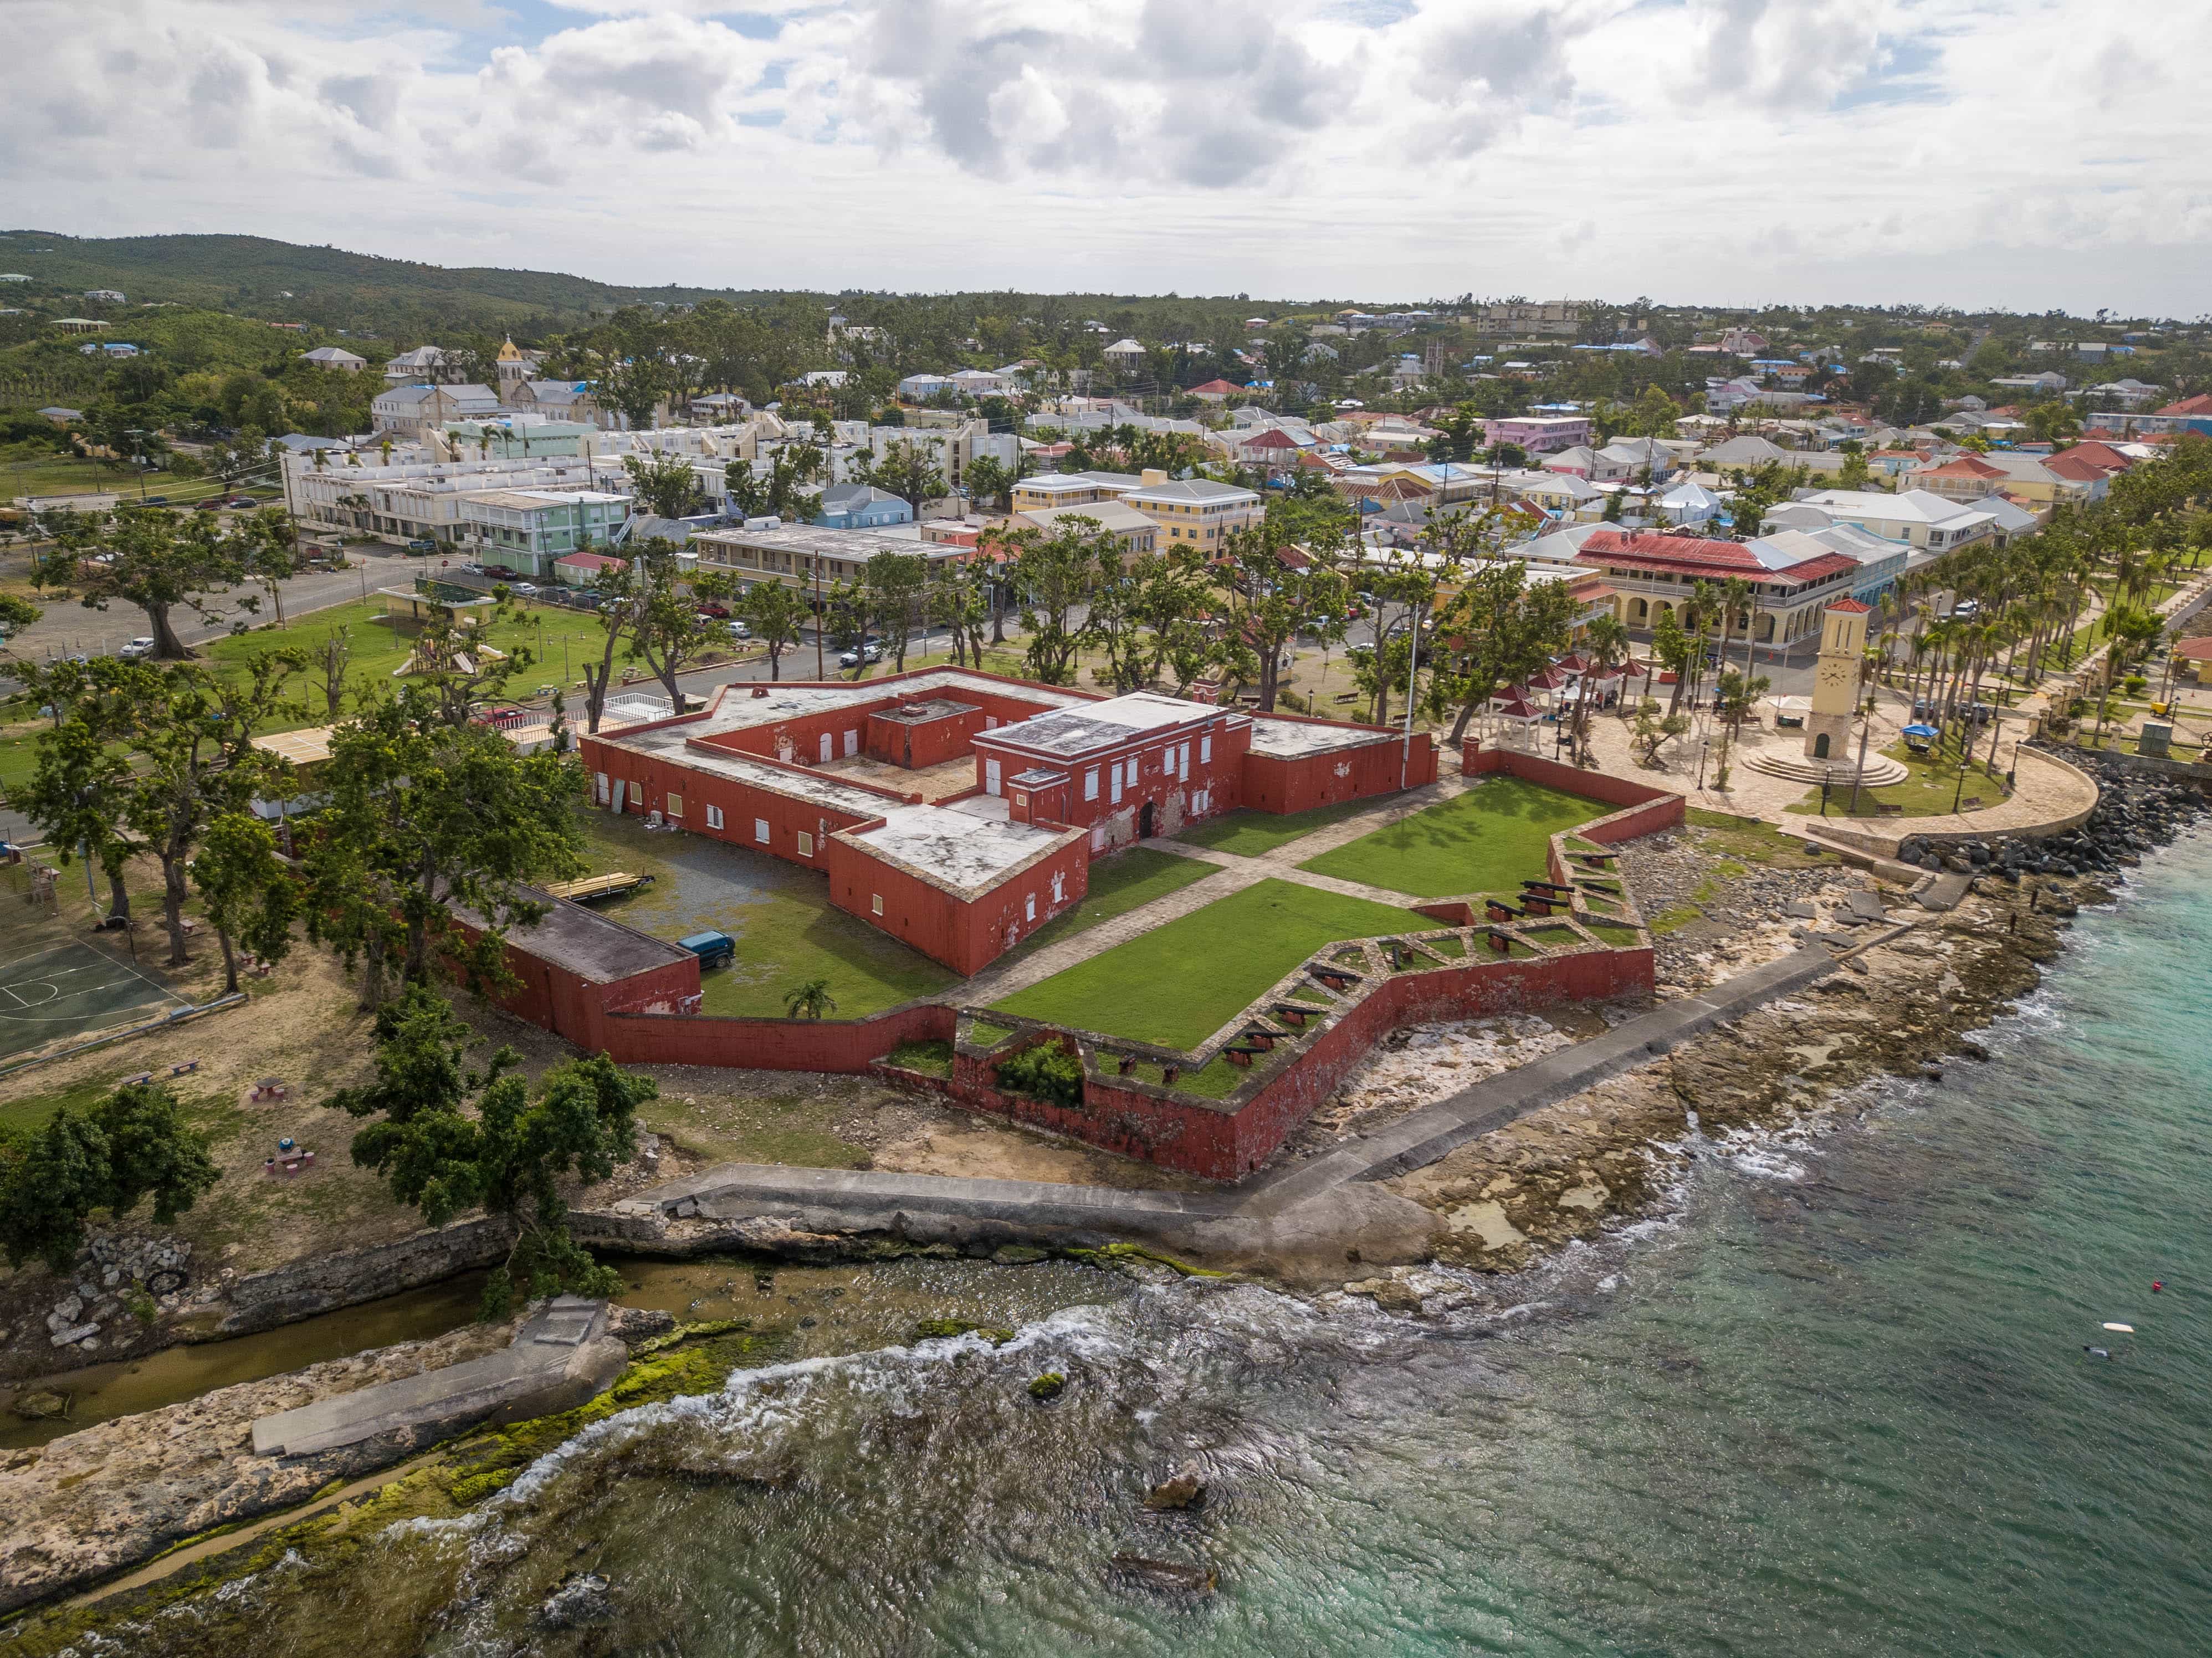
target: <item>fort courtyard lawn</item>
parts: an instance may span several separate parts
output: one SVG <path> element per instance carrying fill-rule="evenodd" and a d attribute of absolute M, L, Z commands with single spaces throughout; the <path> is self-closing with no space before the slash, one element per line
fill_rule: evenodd
<path fill-rule="evenodd" d="M 1612 811 L 1601 802 L 1513 777 L 1502 775 L 1300 864 L 1305 871 L 1424 898 L 1516 891 L 1524 878 L 1549 879 L 1547 855 L 1549 835 Z"/>
<path fill-rule="evenodd" d="M 1007 1013 L 1183 1050 L 1199 1044 L 1314 951 L 1335 941 L 1432 927 L 1437 924 L 1407 910 L 1270 878 L 1255 884 L 1031 986 L 994 1005 Z"/>

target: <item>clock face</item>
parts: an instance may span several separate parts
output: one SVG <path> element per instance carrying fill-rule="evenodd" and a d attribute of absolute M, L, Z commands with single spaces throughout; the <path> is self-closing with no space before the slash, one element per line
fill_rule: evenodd
<path fill-rule="evenodd" d="M 1820 682 L 1827 683 L 1843 683 L 1851 677 L 1850 665 L 1844 662 L 1831 660 L 1819 665 L 1817 677 Z"/>

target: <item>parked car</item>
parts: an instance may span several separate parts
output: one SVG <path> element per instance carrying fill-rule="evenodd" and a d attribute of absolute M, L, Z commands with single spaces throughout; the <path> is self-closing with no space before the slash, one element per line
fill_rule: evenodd
<path fill-rule="evenodd" d="M 715 620 L 726 620 L 730 614 L 727 608 L 717 603 L 702 603 L 696 607 L 699 615 Z"/>
<path fill-rule="evenodd" d="M 234 509 L 243 510 L 250 510 L 257 508 L 263 503 L 255 497 L 239 495 L 228 499 L 223 504 Z"/>
<path fill-rule="evenodd" d="M 156 641 L 152 636 L 140 636 L 128 641 L 116 653 L 122 660 L 138 660 L 151 657 L 156 649 Z"/>
<path fill-rule="evenodd" d="M 594 590 L 584 589 L 574 592 L 570 601 L 575 607 L 593 611 L 600 608 L 604 602 L 602 595 Z"/>
<path fill-rule="evenodd" d="M 487 576 L 501 580 L 512 580 L 517 573 L 510 568 L 501 565 L 488 565 L 481 567 L 480 573 Z"/>
<path fill-rule="evenodd" d="M 839 658 L 841 665 L 849 668 L 861 665 L 863 662 L 872 664 L 881 661 L 883 654 L 881 648 L 872 642 L 843 652 Z"/>
<path fill-rule="evenodd" d="M 679 946 L 690 950 L 698 957 L 702 969 L 733 964 L 736 946 L 733 938 L 727 933 L 717 931 L 707 931 L 687 936 L 678 941 Z"/>
<path fill-rule="evenodd" d="M 211 499 L 200 501 L 195 504 L 194 511 L 206 513 L 214 513 L 221 510 L 221 502 Z"/>
<path fill-rule="evenodd" d="M 169 503 L 166 495 L 156 494 L 145 497 L 143 504 L 151 506 L 164 506 Z"/>
<path fill-rule="evenodd" d="M 516 581 L 512 584 L 512 591 L 516 594 L 526 598 L 537 596 L 541 590 L 536 584 L 527 581 Z"/>
<path fill-rule="evenodd" d="M 727 630 L 732 638 L 738 640 L 747 640 L 751 638 L 748 626 L 743 620 L 732 620 L 727 623 Z"/>

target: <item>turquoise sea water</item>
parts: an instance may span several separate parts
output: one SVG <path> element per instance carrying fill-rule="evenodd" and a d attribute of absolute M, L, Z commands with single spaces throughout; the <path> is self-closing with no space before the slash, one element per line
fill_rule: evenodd
<path fill-rule="evenodd" d="M 1014 1345 L 935 1344 L 741 1375 L 726 1395 L 619 1418 L 537 1469 L 469 1523 L 394 1533 L 365 1561 L 356 1604 L 286 1612 L 280 1573 L 246 1591 L 269 1599 L 268 1652 L 308 1652 L 337 1621 L 371 1629 L 392 1583 L 436 1584 L 449 1610 L 426 1643 L 434 1653 L 935 1654 L 2190 1655 L 2212 1649 L 2212 1237 L 2205 1221 L 2212 1183 L 2212 838 L 2158 858 L 2112 912 L 2085 915 L 2044 989 L 1990 1036 L 1991 1063 L 1954 1065 L 1942 1085 L 1890 1084 L 1849 1102 L 1832 1133 L 1703 1148 L 1673 1217 L 1510 1282 L 1436 1327 L 1297 1303 L 1256 1289 L 1115 1288 L 1027 1327 Z M 1182 1599 L 1122 1582 L 1106 1563 L 1116 1551 L 1212 1564 L 1219 1592 Z M 608 1621 L 579 1629 L 543 1628 L 540 1604 L 568 1572 L 606 1577 Z M 1186 1461 L 1205 1468 L 1213 1495 L 1194 1516 L 1145 1515 L 1145 1486 Z M 1070 1377 L 1062 1399 L 1040 1407 L 1024 1384 L 1045 1369 Z M 155 1628 L 112 1650 L 161 1649 Z"/>

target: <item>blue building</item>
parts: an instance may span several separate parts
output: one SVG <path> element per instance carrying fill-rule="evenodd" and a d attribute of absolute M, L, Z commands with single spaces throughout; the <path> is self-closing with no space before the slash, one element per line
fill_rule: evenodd
<path fill-rule="evenodd" d="M 914 522 L 913 508 L 903 499 L 864 483 L 836 484 L 823 491 L 819 512 L 811 522 L 820 527 L 848 530 L 872 529 Z"/>

